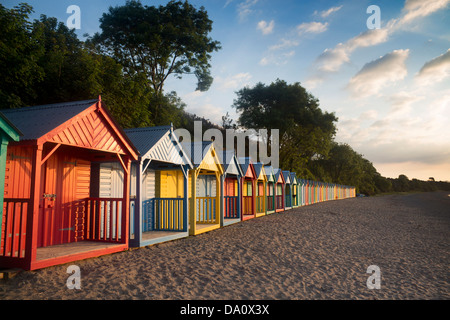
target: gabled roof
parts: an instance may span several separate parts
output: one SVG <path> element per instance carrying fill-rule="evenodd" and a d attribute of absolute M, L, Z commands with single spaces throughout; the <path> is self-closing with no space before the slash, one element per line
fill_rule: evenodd
<path fill-rule="evenodd" d="M 219 171 L 223 174 L 223 168 L 217 155 L 214 146 L 213 141 L 197 141 L 193 142 L 181 142 L 182 147 L 186 153 L 190 158 L 193 168 L 199 168 L 203 164 L 205 159 L 211 150 L 211 155 L 216 166 L 219 167 Z M 205 165 L 208 166 L 208 164 Z"/>
<path fill-rule="evenodd" d="M 23 134 L 20 140 L 34 140 L 41 137 L 55 128 L 64 123 L 89 107 L 98 102 L 97 98 L 92 100 L 87 100 L 72 102 L 59 103 L 13 109 L 0 110 Z"/>
<path fill-rule="evenodd" d="M 7 139 L 9 141 L 19 141 L 20 138 L 23 134 L 9 119 L 0 112 L 0 129 L 3 134 L 0 135 Z"/>
<path fill-rule="evenodd" d="M 265 166 L 264 168 L 266 176 L 268 181 L 274 181 L 274 171 L 272 166 Z"/>
<path fill-rule="evenodd" d="M 167 126 L 161 126 L 126 129 L 124 130 L 131 141 L 136 147 L 140 153 L 143 159 L 148 159 L 182 165 L 189 165 L 192 169 L 192 164 L 188 156 L 185 152 L 173 131 L 173 127 L 169 125 Z"/>
<path fill-rule="evenodd" d="M 224 170 L 224 173 L 231 173 L 228 171 L 231 171 L 235 167 L 238 172 L 238 176 L 243 176 L 243 172 L 240 164 L 233 150 L 223 150 L 221 154 L 222 155 L 221 160 L 222 165 Z"/>
<path fill-rule="evenodd" d="M 296 174 L 295 172 L 291 172 L 290 174 L 292 183 L 294 184 L 298 184 L 299 183 L 299 179 L 297 179 Z"/>
<path fill-rule="evenodd" d="M 244 176 L 246 176 L 249 169 L 250 168 L 251 173 L 254 179 L 258 178 L 257 177 L 257 175 L 256 175 L 253 163 L 249 157 L 239 157 L 239 159 L 238 159 L 242 169 Z"/>
<path fill-rule="evenodd" d="M 12 109 L 2 110 L 7 119 L 11 121 L 24 134 L 19 141 L 36 140 L 39 145 L 48 142 L 70 145 L 116 153 L 129 154 L 133 159 L 137 159 L 138 153 L 135 147 L 128 138 L 121 127 L 117 123 L 109 112 L 105 107 L 99 95 L 98 99 L 59 103 Z"/>
<path fill-rule="evenodd" d="M 290 184 L 291 183 L 290 172 L 291 171 L 283 170 L 282 172 L 283 174 L 283 178 L 284 176 L 285 182 L 286 184 Z"/>
<path fill-rule="evenodd" d="M 256 162 L 258 163 L 254 163 L 254 167 L 257 179 L 258 178 L 259 178 L 262 173 L 264 180 L 267 180 L 267 176 L 266 174 L 264 165 L 260 162 Z"/>
<path fill-rule="evenodd" d="M 274 172 L 275 182 L 278 182 L 281 177 L 282 184 L 283 183 L 285 183 L 285 180 L 281 169 L 278 168 L 274 168 Z"/>

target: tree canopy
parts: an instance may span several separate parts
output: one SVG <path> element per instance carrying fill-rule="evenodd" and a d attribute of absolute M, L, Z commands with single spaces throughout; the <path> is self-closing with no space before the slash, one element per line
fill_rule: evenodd
<path fill-rule="evenodd" d="M 288 170 L 305 173 L 307 169 L 307 163 L 314 156 L 324 156 L 328 153 L 331 143 L 336 131 L 335 123 L 337 119 L 334 114 L 322 111 L 319 106 L 319 101 L 309 93 L 298 83 L 290 84 L 278 79 L 269 85 L 258 83 L 252 88 L 246 87 L 238 91 L 233 104 L 239 114 L 239 125 L 247 129 L 278 129 L 280 140 L 280 166 Z"/>
<path fill-rule="evenodd" d="M 209 71 L 210 54 L 220 48 L 220 44 L 208 37 L 213 24 L 202 6 L 198 11 L 186 1 L 170 1 L 164 7 L 144 6 L 139 1 L 129 0 L 125 5 L 112 8 L 101 17 L 101 32 L 84 42 L 77 38 L 76 33 L 55 18 L 41 15 L 39 19 L 30 22 L 29 17 L 33 10 L 31 6 L 23 3 L 9 10 L 0 3 L 0 109 L 21 107 L 66 101 L 92 99 L 101 94 L 104 102 L 123 128 L 132 128 L 173 123 L 175 127 L 184 128 L 193 133 L 195 121 L 202 121 L 203 131 L 212 128 L 221 130 L 230 129 L 260 129 L 279 129 L 279 162 L 282 169 L 296 172 L 299 178 L 357 186 L 357 192 L 370 195 L 382 192 L 429 191 L 440 189 L 450 190 L 450 184 L 442 181 L 422 181 L 401 175 L 394 179 L 381 176 L 370 161 L 346 144 L 334 141 L 337 119 L 334 113 L 325 112 L 320 107 L 319 101 L 298 83 L 289 84 L 279 79 L 268 85 L 260 83 L 251 88 L 245 87 L 237 92 L 233 105 L 239 114 L 239 121 L 235 124 L 228 113 L 223 116 L 221 126 L 203 118 L 185 111 L 186 104 L 173 92 L 164 93 L 163 84 L 169 75 L 194 74 L 198 79 L 197 90 L 207 90 L 213 81 Z"/>

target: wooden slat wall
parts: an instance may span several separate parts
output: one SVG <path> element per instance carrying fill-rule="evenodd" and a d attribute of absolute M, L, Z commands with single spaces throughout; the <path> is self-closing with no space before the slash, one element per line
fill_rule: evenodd
<path fill-rule="evenodd" d="M 8 146 L 5 174 L 5 185 L 4 198 L 30 198 L 30 188 L 29 188 L 31 181 L 31 176 L 30 178 L 32 163 L 31 165 L 32 151 L 32 147 L 28 148 L 13 146 Z"/>

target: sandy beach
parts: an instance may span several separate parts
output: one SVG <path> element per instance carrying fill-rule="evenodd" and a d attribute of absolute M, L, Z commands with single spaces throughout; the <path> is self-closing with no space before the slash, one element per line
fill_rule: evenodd
<path fill-rule="evenodd" d="M 242 299 L 257 300 L 374 299 L 398 300 L 421 299 L 450 299 L 450 197 L 447 192 L 434 192 L 347 199 L 320 203 L 258 218 L 232 225 L 205 234 L 101 257 L 74 262 L 81 268 L 81 290 L 69 290 L 66 285 L 68 264 L 29 272 L 23 272 L 0 284 L 0 300 L 26 300 L 30 299 L 49 300 L 101 300 L 105 299 L 170 300 L 188 299 L 205 300 Z M 381 289 L 369 290 L 366 283 L 370 274 L 365 272 L 370 265 L 378 266 L 381 273 Z"/>

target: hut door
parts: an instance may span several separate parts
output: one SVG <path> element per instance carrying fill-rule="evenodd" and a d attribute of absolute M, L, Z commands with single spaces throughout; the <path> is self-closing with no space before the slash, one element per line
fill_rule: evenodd
<path fill-rule="evenodd" d="M 58 157 L 57 152 L 46 161 L 42 167 L 41 182 L 41 187 L 42 193 L 40 202 L 38 244 L 38 247 L 43 247 L 59 243 L 55 238 L 55 229 L 58 229 L 55 214 L 58 199 L 57 196 L 56 178 L 58 175 L 57 169 Z"/>
<path fill-rule="evenodd" d="M 71 242 L 75 241 L 75 225 L 77 222 L 76 218 L 82 219 L 79 213 L 77 217 L 77 211 L 80 204 L 80 200 L 89 197 L 90 165 L 89 161 L 78 160 L 72 156 L 56 152 L 46 162 L 42 168 L 42 174 L 41 185 L 42 195 L 40 207 L 38 247 L 42 247 Z"/>

